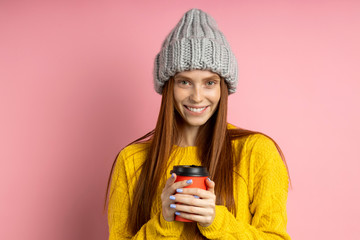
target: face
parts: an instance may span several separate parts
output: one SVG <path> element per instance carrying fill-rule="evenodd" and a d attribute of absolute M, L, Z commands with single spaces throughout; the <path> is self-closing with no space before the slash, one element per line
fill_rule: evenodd
<path fill-rule="evenodd" d="M 194 70 L 190 71 L 186 71 L 179 73 L 174 76 L 174 96 L 176 108 L 188 127 L 198 127 L 206 123 L 216 110 L 219 102 L 221 93 L 220 88 L 220 79 L 219 75 L 210 71 L 198 70 Z"/>

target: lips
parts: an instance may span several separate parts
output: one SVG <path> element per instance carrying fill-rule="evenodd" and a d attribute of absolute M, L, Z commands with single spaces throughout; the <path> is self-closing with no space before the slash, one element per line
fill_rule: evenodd
<path fill-rule="evenodd" d="M 196 113 L 201 113 L 207 109 L 208 107 L 209 106 L 199 107 L 194 107 L 186 106 L 185 104 L 185 108 L 190 111 Z"/>

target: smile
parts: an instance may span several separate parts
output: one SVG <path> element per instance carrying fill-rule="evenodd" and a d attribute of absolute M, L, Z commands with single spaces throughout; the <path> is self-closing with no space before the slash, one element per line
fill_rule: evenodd
<path fill-rule="evenodd" d="M 191 111 L 191 112 L 200 113 L 204 111 L 208 106 L 202 107 L 193 107 L 185 106 L 186 108 L 187 109 Z"/>

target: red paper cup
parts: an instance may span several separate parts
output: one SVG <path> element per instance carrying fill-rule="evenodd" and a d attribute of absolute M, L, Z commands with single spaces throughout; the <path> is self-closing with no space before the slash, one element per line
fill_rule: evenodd
<path fill-rule="evenodd" d="M 173 167 L 173 170 L 169 173 L 175 173 L 177 176 L 175 183 L 176 182 L 187 180 L 191 180 L 194 182 L 190 185 L 183 188 L 198 188 L 202 189 L 207 190 L 206 183 L 206 179 L 208 178 L 209 174 L 206 168 L 201 166 L 191 165 L 178 165 Z M 176 221 L 187 222 L 192 222 L 194 221 L 183 218 L 179 216 L 176 216 L 175 219 Z"/>

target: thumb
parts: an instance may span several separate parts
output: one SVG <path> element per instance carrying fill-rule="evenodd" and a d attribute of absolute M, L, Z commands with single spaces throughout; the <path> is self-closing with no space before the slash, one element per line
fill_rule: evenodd
<path fill-rule="evenodd" d="M 167 182 L 166 180 L 165 188 L 167 188 L 174 183 L 177 177 L 175 173 L 172 173 L 170 178 L 168 178 Z"/>
<path fill-rule="evenodd" d="M 214 195 L 215 193 L 215 182 L 214 182 L 209 178 L 206 179 L 207 190 L 213 193 Z"/>

